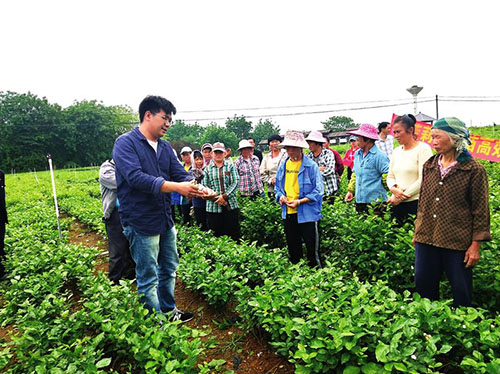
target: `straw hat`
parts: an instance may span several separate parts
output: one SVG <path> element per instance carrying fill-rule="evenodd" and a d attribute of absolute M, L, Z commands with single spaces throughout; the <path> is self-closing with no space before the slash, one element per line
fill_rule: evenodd
<path fill-rule="evenodd" d="M 283 141 L 280 145 L 281 148 L 288 146 L 295 147 L 303 148 L 307 148 L 309 147 L 306 141 L 305 141 L 303 133 L 299 131 L 290 130 L 286 132 L 285 137 Z"/>
<path fill-rule="evenodd" d="M 254 148 L 250 142 L 246 139 L 240 140 L 238 150 L 240 150 L 246 148 Z"/>
<path fill-rule="evenodd" d="M 320 131 L 311 131 L 308 136 L 305 140 L 308 141 L 313 141 L 319 143 L 325 143 L 326 140 L 325 139 L 321 133 Z"/>
<path fill-rule="evenodd" d="M 375 140 L 379 140 L 379 137 L 377 129 L 374 125 L 368 124 L 362 124 L 357 130 L 351 131 L 346 132 L 351 135 L 359 136 Z"/>

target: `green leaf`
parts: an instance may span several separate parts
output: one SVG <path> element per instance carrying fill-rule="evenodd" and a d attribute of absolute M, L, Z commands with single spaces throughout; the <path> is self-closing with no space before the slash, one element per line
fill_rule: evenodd
<path fill-rule="evenodd" d="M 343 374 L 358 374 L 360 373 L 360 369 L 357 367 L 350 365 L 344 369 Z"/>
<path fill-rule="evenodd" d="M 377 364 L 373 363 L 367 363 L 369 364 L 364 364 L 361 369 L 363 374 L 379 374 L 381 373 L 381 369 Z"/>
<path fill-rule="evenodd" d="M 96 368 L 103 368 L 109 366 L 111 362 L 111 358 L 106 358 L 102 359 L 96 363 Z"/>
<path fill-rule="evenodd" d="M 389 351 L 389 346 L 383 343 L 379 343 L 379 344 L 376 348 L 375 355 L 376 353 L 376 357 L 379 362 L 387 362 L 387 354 Z"/>

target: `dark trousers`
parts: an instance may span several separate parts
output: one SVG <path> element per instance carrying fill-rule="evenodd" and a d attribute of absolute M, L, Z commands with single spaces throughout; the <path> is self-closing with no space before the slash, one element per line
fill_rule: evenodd
<path fill-rule="evenodd" d="M 324 196 L 323 198 L 323 202 L 327 204 L 333 205 L 335 201 L 337 191 L 332 195 Z"/>
<path fill-rule="evenodd" d="M 356 212 L 362 214 L 368 214 L 370 211 L 369 207 L 372 207 L 374 214 L 383 217 L 386 209 L 386 206 L 384 202 L 380 202 L 382 203 L 356 203 L 355 206 Z"/>
<path fill-rule="evenodd" d="M 207 219 L 206 207 L 194 207 L 194 213 L 195 219 L 197 223 L 200 227 L 202 231 L 206 231 L 208 230 Z"/>
<path fill-rule="evenodd" d="M 286 239 L 290 260 L 294 264 L 298 263 L 303 256 L 302 242 L 304 242 L 306 249 L 306 256 L 310 267 L 317 267 L 321 268 L 322 264 L 319 249 L 319 222 L 298 223 L 298 214 L 287 214 L 286 219 L 283 220 Z"/>
<path fill-rule="evenodd" d="M 224 235 L 230 236 L 233 240 L 238 241 L 240 237 L 239 210 L 238 208 L 231 210 L 223 209 L 222 213 L 212 213 L 208 212 L 206 213 L 207 217 L 208 228 L 213 231 L 215 236 L 218 237 Z"/>
<path fill-rule="evenodd" d="M 471 306 L 472 292 L 472 268 L 466 268 L 464 263 L 465 251 L 454 250 L 437 247 L 416 242 L 415 267 L 415 279 L 416 291 L 423 297 L 435 300 L 439 300 L 439 286 L 443 271 L 444 270 L 451 285 L 453 297 L 453 306 Z"/>
<path fill-rule="evenodd" d="M 391 212 L 393 217 L 397 222 L 400 227 L 407 222 L 411 222 L 410 215 L 416 215 L 418 207 L 418 199 L 413 201 L 400 203 L 399 205 L 391 206 Z"/>
<path fill-rule="evenodd" d="M 190 211 L 192 204 L 190 203 L 186 205 L 180 205 L 180 208 L 182 216 L 182 221 L 183 225 L 187 225 L 189 224 L 191 219 L 190 215 Z"/>
<path fill-rule="evenodd" d="M 347 167 L 347 177 L 348 181 L 350 181 L 353 173 L 352 169 L 349 167 Z"/>
<path fill-rule="evenodd" d="M 4 222 L 0 222 L 0 277 L 2 277 L 5 273 L 4 261 L 6 260 L 6 253 L 4 248 L 5 228 L 5 224 Z"/>
<path fill-rule="evenodd" d="M 121 279 L 133 279 L 135 276 L 135 264 L 132 258 L 129 247 L 129 243 L 127 239 L 124 235 L 117 208 L 115 208 L 109 218 L 105 222 L 106 231 L 108 236 L 109 268 L 109 272 L 108 276 L 110 280 L 116 284 Z"/>

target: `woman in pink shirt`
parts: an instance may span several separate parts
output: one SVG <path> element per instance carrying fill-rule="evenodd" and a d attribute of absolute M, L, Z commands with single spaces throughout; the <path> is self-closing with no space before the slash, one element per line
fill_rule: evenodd
<path fill-rule="evenodd" d="M 357 136 L 350 136 L 349 140 L 351 145 L 351 147 L 346 153 L 343 160 L 343 164 L 348 168 L 347 172 L 348 180 L 350 180 L 352 175 L 352 171 L 354 162 L 354 154 L 358 149 L 359 148 L 357 139 L 358 140 Z"/>

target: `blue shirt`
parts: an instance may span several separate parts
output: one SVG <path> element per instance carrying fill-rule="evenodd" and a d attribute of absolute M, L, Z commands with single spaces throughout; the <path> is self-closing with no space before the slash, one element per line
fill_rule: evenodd
<path fill-rule="evenodd" d="M 382 183 L 382 174 L 387 174 L 389 167 L 389 158 L 378 149 L 376 145 L 373 146 L 363 158 L 363 151 L 361 148 L 356 151 L 354 155 L 354 166 L 353 170 L 356 180 L 355 193 L 356 203 L 369 203 L 377 201 L 387 201 L 387 193 Z"/>
<path fill-rule="evenodd" d="M 116 166 L 117 195 L 120 201 L 119 212 L 123 226 L 131 226 L 139 233 L 143 235 L 158 235 L 171 228 L 174 224 L 171 213 L 170 194 L 161 192 L 161 187 L 165 181 L 183 182 L 193 179 L 185 170 L 176 157 L 170 144 L 164 140 L 158 139 L 157 153 L 137 127 L 131 131 L 120 136 L 115 142 L 113 156 Z"/>
<path fill-rule="evenodd" d="M 297 177 L 299 185 L 299 199 L 306 198 L 310 198 L 310 202 L 298 205 L 297 212 L 298 223 L 313 222 L 319 221 L 322 217 L 321 210 L 322 200 L 324 192 L 324 187 L 323 180 L 319 168 L 315 162 L 303 154 L 301 166 Z M 280 197 L 286 194 L 284 189 L 286 164 L 288 157 L 280 164 L 277 172 L 275 189 L 276 201 L 279 202 Z M 282 204 L 282 218 L 285 219 L 287 213 L 286 204 Z"/>

